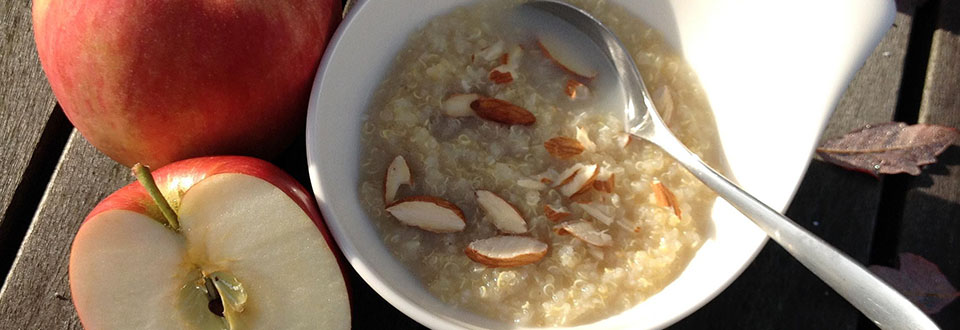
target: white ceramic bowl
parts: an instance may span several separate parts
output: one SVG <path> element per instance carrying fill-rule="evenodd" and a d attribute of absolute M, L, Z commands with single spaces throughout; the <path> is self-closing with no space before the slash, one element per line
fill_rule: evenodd
<path fill-rule="evenodd" d="M 734 177 L 748 191 L 775 208 L 784 210 L 803 174 L 824 125 L 846 85 L 892 23 L 895 14 L 893 1 L 869 0 L 686 0 L 650 1 L 624 0 L 617 2 L 662 32 L 670 44 L 680 49 L 699 76 L 714 111 L 722 145 Z M 376 87 L 410 33 L 423 25 L 427 20 L 471 0 L 393 0 L 389 1 L 362 1 L 350 12 L 332 40 L 317 75 L 310 103 L 307 127 L 307 153 L 312 186 L 325 219 L 346 258 L 368 284 L 394 306 L 417 321 L 431 328 L 504 328 L 513 326 L 446 305 L 427 292 L 413 275 L 385 248 L 357 200 L 361 118 Z M 739 275 L 767 240 L 764 234 L 725 202 L 717 202 L 712 213 L 713 231 L 682 274 L 661 292 L 625 312 L 584 327 L 608 328 L 658 328 L 667 326 L 707 303 Z"/>

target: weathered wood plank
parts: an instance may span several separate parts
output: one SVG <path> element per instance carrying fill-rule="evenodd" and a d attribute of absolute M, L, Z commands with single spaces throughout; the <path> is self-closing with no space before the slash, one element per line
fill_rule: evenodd
<path fill-rule="evenodd" d="M 861 314 L 775 243 L 771 241 L 765 246 L 756 259 L 730 287 L 701 309 L 673 327 L 679 329 L 723 328 L 740 329 L 780 329 L 787 325 L 813 329 L 855 329 Z M 866 175 L 857 175 L 815 159 L 810 165 L 787 213 L 790 218 L 864 264 L 870 255 L 870 246 L 882 185 L 880 181 Z M 823 134 L 824 139 L 835 137 L 866 124 L 889 121 L 894 117 L 912 21 L 910 13 L 897 13 L 896 21 L 856 76 L 840 101 Z"/>
<path fill-rule="evenodd" d="M 24 241 L 20 252 L 0 293 L 0 314 L 5 316 L 0 328 L 5 329 L 82 329 L 71 301 L 67 272 L 70 248 L 73 238 L 86 214 L 104 197 L 132 180 L 128 170 L 100 153 L 75 131 L 71 136 L 60 162 Z"/>
<path fill-rule="evenodd" d="M 0 156 L 0 163 L 5 164 L 0 169 L 0 215 L 5 210 L 19 182 L 20 176 L 28 162 L 34 146 L 39 139 L 42 128 L 54 106 L 55 100 L 40 67 L 34 44 L 30 6 L 30 1 L 5 1 L 0 3 L 0 57 L 0 141 L 3 141 L 3 152 Z"/>
<path fill-rule="evenodd" d="M 960 286 L 960 259 L 956 256 L 960 248 L 960 147 L 956 144 L 938 158 L 938 162 L 925 168 L 922 174 L 909 180 L 901 218 L 901 229 L 898 242 L 897 251 L 917 254 L 937 264 L 953 285 Z M 960 129 L 960 1 L 939 1 L 937 29 L 934 33 L 918 122 L 945 125 Z M 932 317 L 942 329 L 960 329 L 960 302 L 955 302 Z"/>
<path fill-rule="evenodd" d="M 5 275 L 33 213 L 33 209 L 43 192 L 45 182 L 62 149 L 71 127 L 62 113 L 54 111 L 55 100 L 40 67 L 33 39 L 30 1 L 0 1 L 0 142 L 3 148 L 0 157 L 0 203 L 0 276 Z"/>

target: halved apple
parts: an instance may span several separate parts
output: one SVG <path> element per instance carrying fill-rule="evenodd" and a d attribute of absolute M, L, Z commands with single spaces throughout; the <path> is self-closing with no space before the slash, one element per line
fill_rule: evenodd
<path fill-rule="evenodd" d="M 168 225 L 160 207 L 150 197 L 150 186 L 135 182 L 109 196 L 93 210 L 82 225 L 73 243 L 70 259 L 70 283 L 76 309 L 85 327 L 91 329 L 344 329 L 350 328 L 350 309 L 347 288 L 332 243 L 310 198 L 296 181 L 269 163 L 249 157 L 205 157 L 173 163 L 155 172 L 157 192 L 164 195 L 159 204 L 169 202 L 176 216 Z"/>

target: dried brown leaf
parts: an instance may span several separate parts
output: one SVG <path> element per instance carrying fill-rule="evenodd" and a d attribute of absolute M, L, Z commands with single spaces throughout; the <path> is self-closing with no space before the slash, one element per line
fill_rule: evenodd
<path fill-rule="evenodd" d="M 885 281 L 916 305 L 927 314 L 935 314 L 956 299 L 960 294 L 949 282 L 945 275 L 941 272 L 938 266 L 919 256 L 909 253 L 900 253 L 899 258 L 899 269 L 876 265 L 868 266 L 869 270 Z"/>
<path fill-rule="evenodd" d="M 908 125 L 904 123 L 891 122 L 874 125 L 870 125 L 837 138 L 826 141 L 817 150 L 817 154 L 827 161 L 846 168 L 871 174 L 871 175 L 905 173 L 917 176 L 921 173 L 920 167 L 936 162 L 936 157 L 960 137 L 960 133 L 954 128 L 937 125 L 925 124 Z"/>

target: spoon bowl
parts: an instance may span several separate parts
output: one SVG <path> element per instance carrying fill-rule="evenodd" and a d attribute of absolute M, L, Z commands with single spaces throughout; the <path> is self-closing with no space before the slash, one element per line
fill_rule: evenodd
<path fill-rule="evenodd" d="M 605 54 L 605 63 L 613 68 L 624 94 L 625 103 L 622 115 L 626 131 L 635 137 L 655 144 L 672 157 L 692 174 L 756 224 L 771 238 L 880 327 L 886 329 L 937 329 L 936 324 L 907 299 L 842 252 L 836 249 L 748 193 L 703 162 L 698 156 L 687 149 L 669 130 L 660 117 L 632 58 L 615 35 L 601 23 L 583 10 L 562 2 L 547 0 L 536 0 L 523 4 L 527 8 L 535 9 L 559 18 L 585 34 Z"/>

